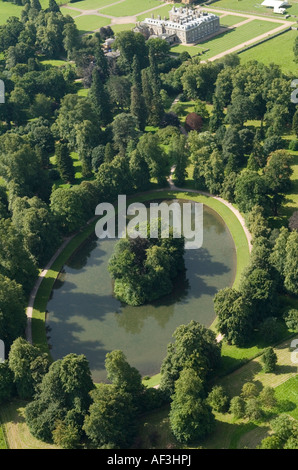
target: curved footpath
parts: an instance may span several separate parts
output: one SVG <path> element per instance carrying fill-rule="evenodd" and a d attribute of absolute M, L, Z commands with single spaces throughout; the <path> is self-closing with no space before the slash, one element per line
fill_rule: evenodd
<path fill-rule="evenodd" d="M 27 317 L 26 336 L 27 341 L 32 344 L 32 318 L 35 300 L 38 291 L 42 282 L 58 257 L 70 242 L 77 234 L 76 233 L 65 239 L 63 243 L 55 253 L 46 266 L 40 273 L 30 294 L 28 305 L 26 312 Z M 164 188 L 153 191 L 155 192 L 167 190 L 174 191 L 195 193 L 203 195 L 217 200 L 226 206 L 232 211 L 239 221 L 242 227 L 247 239 L 249 250 L 250 252 L 252 247 L 251 240 L 251 235 L 247 228 L 243 217 L 238 210 L 234 208 L 232 204 L 221 198 L 203 191 L 176 187 L 172 179 L 172 176 L 175 170 L 174 165 L 171 169 L 171 173 L 168 178 L 169 188 Z M 90 224 L 96 217 L 94 217 L 86 224 Z"/>

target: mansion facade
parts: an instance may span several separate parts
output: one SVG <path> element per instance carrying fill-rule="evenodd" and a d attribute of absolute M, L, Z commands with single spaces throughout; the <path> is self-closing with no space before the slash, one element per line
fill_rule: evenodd
<path fill-rule="evenodd" d="M 217 33 L 220 29 L 219 17 L 211 13 L 203 12 L 197 9 L 193 9 L 186 7 L 180 7 L 178 8 L 174 6 L 169 13 L 169 19 L 161 19 L 160 14 L 155 19 L 153 14 L 151 18 L 147 18 L 137 24 L 133 31 L 142 33 L 147 39 L 152 36 L 155 37 L 160 37 L 171 43 L 178 42 L 178 43 L 187 44 L 195 43 L 210 35 Z"/>

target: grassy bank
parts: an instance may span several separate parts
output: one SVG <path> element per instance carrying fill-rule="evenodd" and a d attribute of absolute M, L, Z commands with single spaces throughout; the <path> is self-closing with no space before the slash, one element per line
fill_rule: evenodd
<path fill-rule="evenodd" d="M 94 233 L 95 221 L 84 227 L 68 244 L 54 262 L 42 282 L 35 299 L 32 320 L 32 331 L 33 343 L 45 352 L 49 352 L 46 335 L 45 322 L 47 304 L 55 281 L 62 267 L 70 257 L 90 235 Z M 220 202 L 210 197 L 196 194 L 189 192 L 177 192 L 165 190 L 163 191 L 155 191 L 148 193 L 139 194 L 129 199 L 129 203 L 136 201 L 143 202 L 155 199 L 166 199 L 173 198 L 188 199 L 205 204 L 215 211 L 222 217 L 229 229 L 233 238 L 235 244 L 237 256 L 237 269 L 234 284 L 235 287 L 239 284 L 241 273 L 243 269 L 249 261 L 249 251 L 246 237 L 240 223 L 235 215 L 229 208 Z M 159 375 L 158 375 L 145 382 L 147 386 L 152 387 L 159 383 Z"/>

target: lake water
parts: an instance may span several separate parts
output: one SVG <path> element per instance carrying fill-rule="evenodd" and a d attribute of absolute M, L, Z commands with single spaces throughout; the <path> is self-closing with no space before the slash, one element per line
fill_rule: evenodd
<path fill-rule="evenodd" d="M 47 308 L 46 324 L 48 331 L 48 339 L 53 359 L 58 359 L 70 353 L 85 354 L 89 362 L 94 382 L 105 381 L 106 377 L 104 366 L 106 353 L 116 349 L 123 350 L 130 364 L 138 369 L 142 375 L 152 375 L 159 372 L 161 363 L 166 354 L 168 343 L 173 340 L 172 335 L 178 325 L 189 323 L 193 319 L 208 327 L 214 319 L 213 297 L 219 289 L 232 285 L 236 270 L 236 255 L 234 242 L 224 221 L 217 213 L 204 205 L 204 239 L 202 248 L 194 250 L 185 250 L 185 273 L 177 279 L 173 293 L 150 304 L 137 307 L 124 305 L 114 298 L 112 281 L 107 266 L 117 240 L 98 240 L 95 236 L 88 239 L 75 253 L 63 268 L 54 286 Z"/>

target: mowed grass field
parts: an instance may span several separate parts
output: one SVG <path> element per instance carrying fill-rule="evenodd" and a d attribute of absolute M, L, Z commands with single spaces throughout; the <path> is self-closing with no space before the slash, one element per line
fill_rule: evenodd
<path fill-rule="evenodd" d="M 111 22 L 109 18 L 102 17 L 95 15 L 83 15 L 78 17 L 74 18 L 76 24 L 81 34 L 95 30 L 96 30 L 104 26 L 110 25 L 110 21 Z"/>
<path fill-rule="evenodd" d="M 79 9 L 84 10 L 96 10 L 101 9 L 107 7 L 111 4 L 116 2 L 120 0 L 83 0 L 72 3 L 67 3 L 67 0 L 63 3 L 66 4 L 70 7 Z"/>
<path fill-rule="evenodd" d="M 30 432 L 25 422 L 24 413 L 25 406 L 28 402 L 20 400 L 14 400 L 0 407 L 0 420 L 4 429 L 8 447 L 10 449 L 58 449 L 57 446 L 45 443 L 33 437 Z"/>
<path fill-rule="evenodd" d="M 157 15 L 160 15 L 163 20 L 164 17 L 169 18 L 169 12 L 171 9 L 172 5 L 171 5 L 168 4 L 156 9 L 151 12 L 140 15 L 137 16 L 137 21 L 142 21 L 146 18 L 151 17 L 151 14 L 154 14 L 154 17 L 157 18 Z M 180 3 L 175 3 L 175 7 L 179 7 L 183 5 Z"/>
<path fill-rule="evenodd" d="M 0 0 L 0 25 L 5 23 L 10 16 L 13 16 L 20 17 L 21 11 L 23 7 L 22 6 L 18 6 L 11 3 L 5 2 L 2 0 Z"/>
<path fill-rule="evenodd" d="M 117 17 L 136 15 L 145 11 L 159 6 L 163 6 L 165 4 L 161 1 L 155 0 L 126 0 L 116 5 L 112 5 L 106 8 L 101 9 L 100 13 Z M 171 9 L 172 5 L 169 5 L 169 10 Z"/>
<path fill-rule="evenodd" d="M 239 55 L 242 64 L 252 60 L 257 60 L 267 65 L 271 63 L 279 65 L 284 73 L 288 73 L 297 74 L 297 65 L 294 61 L 294 54 L 293 50 L 295 39 L 297 36 L 297 31 L 291 30 L 293 31 L 288 31 L 281 35 L 271 39 L 264 43 L 256 46 L 244 52 Z"/>
<path fill-rule="evenodd" d="M 221 18 L 220 23 L 223 26 L 232 26 L 246 20 L 247 19 L 240 16 L 232 15 L 226 15 Z"/>
<path fill-rule="evenodd" d="M 210 6 L 210 8 L 227 9 L 227 10 L 243 12 L 249 13 L 251 14 L 271 16 L 276 18 L 283 17 L 282 15 L 274 14 L 272 8 L 268 8 L 261 5 L 263 0 L 219 0 L 214 2 Z M 298 1 L 294 0 L 289 1 L 290 6 L 286 9 L 287 13 L 293 15 L 298 15 Z M 293 20 L 293 18 L 289 20 Z"/>
<path fill-rule="evenodd" d="M 205 41 L 195 46 L 190 46 L 180 45 L 172 47 L 172 52 L 179 52 L 188 51 L 191 56 L 195 55 L 204 50 L 210 49 L 202 55 L 204 59 L 208 59 L 229 49 L 268 32 L 268 33 L 280 25 L 277 23 L 273 23 L 260 20 L 252 20 L 252 21 L 234 29 L 231 29 L 207 41 Z M 224 21 L 224 17 L 222 21 Z"/>

